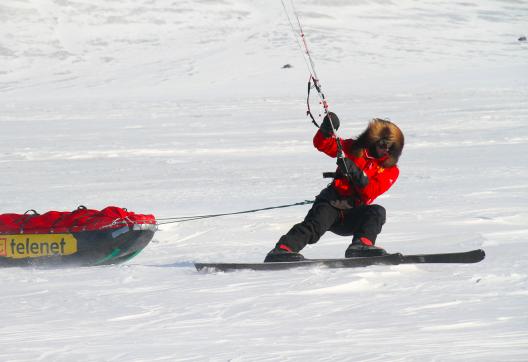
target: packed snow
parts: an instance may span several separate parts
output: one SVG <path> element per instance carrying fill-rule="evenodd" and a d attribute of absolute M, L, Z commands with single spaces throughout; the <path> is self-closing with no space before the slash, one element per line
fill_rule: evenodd
<path fill-rule="evenodd" d="M 151 244 L 138 257 L 120 266 L 51 269 L 2 268 L 0 361 L 528 361 L 528 70 L 528 2 L 503 0 L 427 1 L 339 1 L 296 0 L 296 5 L 330 108 L 342 118 L 341 137 L 357 135 L 372 117 L 388 117 L 399 125 L 407 137 L 400 165 L 401 175 L 394 187 L 376 201 L 387 209 L 388 220 L 377 242 L 389 251 L 407 253 L 453 252 L 484 248 L 486 260 L 470 265 L 407 265 L 344 269 L 306 268 L 274 272 L 203 273 L 195 271 L 192 261 L 259 262 L 291 226 L 303 219 L 309 205 L 160 226 Z M 304 114 L 308 71 L 280 1 L 204 0 L 199 1 L 125 0 L 4 0 L 0 6 L 0 111 L 2 180 L 0 213 L 75 209 L 79 204 L 98 209 L 112 204 L 161 218 L 240 211 L 312 200 L 328 182 L 320 174 L 335 169 L 335 162 L 312 147 L 313 126 Z M 330 233 L 302 252 L 307 257 L 342 257 L 350 240 Z"/>

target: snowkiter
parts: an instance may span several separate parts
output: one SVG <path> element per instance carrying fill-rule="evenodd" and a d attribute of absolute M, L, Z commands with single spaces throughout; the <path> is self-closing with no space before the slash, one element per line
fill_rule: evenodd
<path fill-rule="evenodd" d="M 305 259 L 299 252 L 308 244 L 316 243 L 327 230 L 341 236 L 352 236 L 352 242 L 345 252 L 345 258 L 386 255 L 385 250 L 374 245 L 386 219 L 386 212 L 383 207 L 372 203 L 377 197 L 387 191 L 397 180 L 399 173 L 397 163 L 404 147 L 404 136 L 400 129 L 393 123 L 387 120 L 376 118 L 371 121 L 365 131 L 354 139 L 337 139 L 333 130 L 338 130 L 340 123 L 338 117 L 330 111 L 325 117 L 313 140 L 314 146 L 320 151 L 334 158 L 338 156 L 338 141 L 342 145 L 343 158 L 338 158 L 336 173 L 330 173 L 334 180 L 316 198 L 312 207 L 302 222 L 295 225 L 284 235 L 280 238 L 275 247 L 266 255 L 265 262 L 297 261 Z"/>

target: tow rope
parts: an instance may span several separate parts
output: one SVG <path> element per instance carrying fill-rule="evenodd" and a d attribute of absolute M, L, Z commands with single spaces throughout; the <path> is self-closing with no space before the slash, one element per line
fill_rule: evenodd
<path fill-rule="evenodd" d="M 283 205 L 242 211 L 226 213 L 203 215 L 188 216 L 165 218 L 157 218 L 158 221 L 163 221 L 156 224 L 161 225 L 175 223 L 179 223 L 189 221 L 198 220 L 217 217 L 242 214 L 251 213 L 268 210 L 277 209 L 310 204 L 314 204 L 314 200 L 306 200 L 298 203 Z"/>

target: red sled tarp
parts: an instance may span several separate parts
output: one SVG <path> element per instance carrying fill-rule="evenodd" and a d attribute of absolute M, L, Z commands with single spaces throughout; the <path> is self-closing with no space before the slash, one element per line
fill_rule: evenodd
<path fill-rule="evenodd" d="M 87 231 L 115 229 L 125 226 L 133 227 L 135 225 L 155 225 L 156 221 L 154 215 L 146 214 L 137 214 L 120 207 L 110 206 L 100 210 L 96 210 L 88 209 L 81 205 L 79 208 L 71 212 L 51 211 L 41 214 L 37 214 L 33 209 L 23 214 L 0 214 L 0 234 L 36 234 L 59 233 L 69 233 Z"/>

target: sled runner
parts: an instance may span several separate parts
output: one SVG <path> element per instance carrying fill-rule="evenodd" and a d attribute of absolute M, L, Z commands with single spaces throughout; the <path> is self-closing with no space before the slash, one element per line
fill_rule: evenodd
<path fill-rule="evenodd" d="M 91 210 L 81 206 L 73 212 L 50 211 L 40 215 L 32 209 L 24 214 L 0 214 L 0 266 L 35 266 L 42 265 L 59 266 L 63 265 L 68 266 L 74 265 L 85 266 L 116 264 L 124 262 L 132 258 L 144 249 L 151 240 L 156 230 L 156 221 L 154 216 L 137 214 L 118 207 L 110 206 L 100 210 Z"/>

